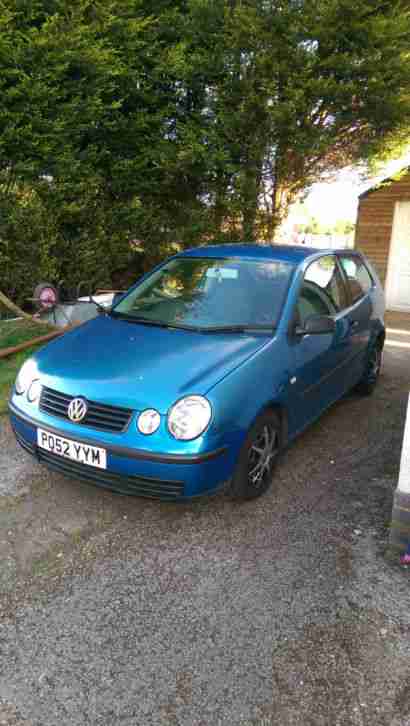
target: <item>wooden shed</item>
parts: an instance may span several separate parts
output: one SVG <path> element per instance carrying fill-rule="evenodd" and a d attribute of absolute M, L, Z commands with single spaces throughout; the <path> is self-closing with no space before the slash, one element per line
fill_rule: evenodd
<path fill-rule="evenodd" d="M 410 169 L 398 177 L 387 179 L 360 196 L 355 238 L 355 247 L 363 252 L 371 261 L 377 270 L 383 284 L 385 286 L 387 309 L 410 313 Z"/>

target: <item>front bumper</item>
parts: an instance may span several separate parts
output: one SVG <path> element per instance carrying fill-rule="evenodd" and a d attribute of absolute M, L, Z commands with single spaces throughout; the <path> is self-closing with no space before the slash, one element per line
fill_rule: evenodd
<path fill-rule="evenodd" d="M 232 451 L 225 446 L 210 452 L 192 455 L 157 453 L 106 443 L 97 439 L 75 435 L 59 427 L 39 422 L 19 410 L 11 401 L 9 407 L 11 424 L 17 440 L 24 450 L 50 469 L 74 478 L 88 481 L 96 485 L 122 493 L 167 500 L 187 499 L 203 494 L 215 492 L 231 475 L 235 461 Z M 52 433 L 93 446 L 103 446 L 107 452 L 107 469 L 103 470 L 73 461 L 42 449 L 37 444 L 37 426 Z"/>

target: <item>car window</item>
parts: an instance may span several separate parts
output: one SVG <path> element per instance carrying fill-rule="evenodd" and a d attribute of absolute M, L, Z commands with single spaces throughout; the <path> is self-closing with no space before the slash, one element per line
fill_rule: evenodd
<path fill-rule="evenodd" d="M 357 301 L 367 294 L 373 285 L 373 280 L 366 266 L 360 257 L 346 256 L 340 257 L 340 262 L 345 273 L 346 273 L 347 281 L 351 294 L 353 302 Z"/>
<path fill-rule="evenodd" d="M 326 300 L 317 289 L 310 287 L 309 283 L 305 283 L 302 288 L 299 297 L 297 308 L 301 324 L 303 323 L 310 317 L 314 315 L 328 315 L 333 313 Z"/>
<path fill-rule="evenodd" d="M 119 301 L 112 311 L 112 315 L 132 319 L 143 318 L 144 322 L 167 325 L 192 327 L 203 329 L 228 326 L 251 326 L 266 325 L 274 328 L 278 323 L 294 270 L 292 265 L 276 260 L 262 261 L 256 260 L 181 256 L 173 258 L 153 272 Z"/>
<path fill-rule="evenodd" d="M 317 260 L 310 265 L 306 271 L 297 306 L 299 317 L 302 324 L 312 315 L 332 315 L 336 314 L 348 306 L 346 290 L 336 259 L 333 255 L 326 255 Z"/>

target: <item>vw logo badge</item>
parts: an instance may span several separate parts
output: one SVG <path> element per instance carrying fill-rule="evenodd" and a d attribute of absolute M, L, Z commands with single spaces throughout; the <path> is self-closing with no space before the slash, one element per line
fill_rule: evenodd
<path fill-rule="evenodd" d="M 82 398 L 74 398 L 70 403 L 68 407 L 68 416 L 71 421 L 77 423 L 83 420 L 86 415 L 88 410 L 88 406 L 86 400 Z"/>

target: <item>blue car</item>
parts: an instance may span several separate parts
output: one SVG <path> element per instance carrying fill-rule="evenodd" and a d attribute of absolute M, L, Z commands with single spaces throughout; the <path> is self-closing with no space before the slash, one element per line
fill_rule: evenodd
<path fill-rule="evenodd" d="M 306 247 L 237 245 L 199 247 L 173 256 L 141 279 L 106 312 L 48 344 L 25 363 L 19 373 L 9 403 L 11 421 L 18 443 L 41 463 L 55 471 L 124 493 L 177 500 L 214 492 L 223 486 L 232 496 L 247 499 L 261 495 L 270 485 L 279 453 L 322 412 L 353 388 L 370 395 L 379 379 L 385 335 L 383 290 L 375 272 L 365 258 L 355 251 L 322 251 Z"/>

